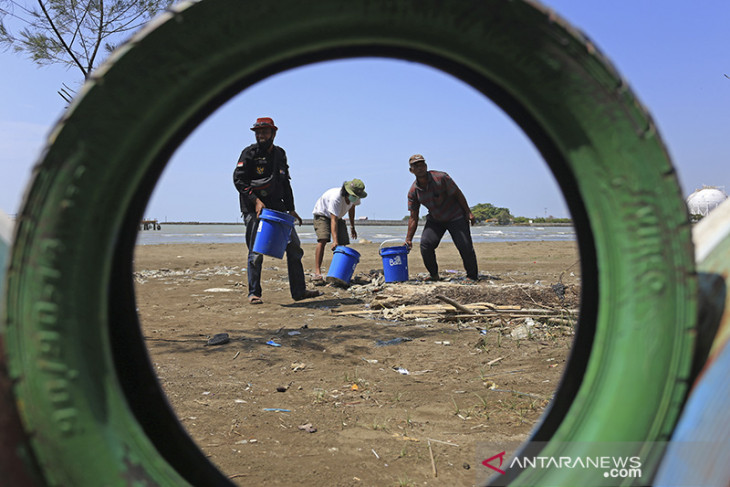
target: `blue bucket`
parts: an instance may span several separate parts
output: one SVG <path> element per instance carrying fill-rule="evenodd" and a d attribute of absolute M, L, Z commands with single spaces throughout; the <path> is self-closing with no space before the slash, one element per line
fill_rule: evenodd
<path fill-rule="evenodd" d="M 291 232 L 294 226 L 295 218 L 287 213 L 267 209 L 263 209 L 261 213 L 257 230 L 257 234 L 254 242 L 253 251 L 259 253 L 280 259 L 283 258 L 286 248 L 290 240 Z"/>
<path fill-rule="evenodd" d="M 400 282 L 407 281 L 409 277 L 408 272 L 408 266 L 407 255 L 409 251 L 407 245 L 401 246 L 381 248 L 379 252 L 382 258 L 384 272 L 385 282 Z"/>
<path fill-rule="evenodd" d="M 327 281 L 342 285 L 348 285 L 360 258 L 360 254 L 355 250 L 345 246 L 336 246 L 332 260 L 328 270 Z"/>

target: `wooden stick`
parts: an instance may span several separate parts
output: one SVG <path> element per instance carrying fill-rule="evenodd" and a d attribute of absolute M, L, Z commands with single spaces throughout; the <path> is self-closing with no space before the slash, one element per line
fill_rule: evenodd
<path fill-rule="evenodd" d="M 426 440 L 435 442 L 440 443 L 451 446 L 459 447 L 459 445 L 454 443 L 447 442 L 445 441 L 428 438 L 428 439 Z"/>
<path fill-rule="evenodd" d="M 435 479 L 437 476 L 437 471 L 430 441 L 429 439 L 428 444 L 428 445 L 433 474 Z"/>
<path fill-rule="evenodd" d="M 435 295 L 435 298 L 445 302 L 451 305 L 460 311 L 464 312 L 465 313 L 473 314 L 472 310 L 449 298 L 442 295 Z"/>

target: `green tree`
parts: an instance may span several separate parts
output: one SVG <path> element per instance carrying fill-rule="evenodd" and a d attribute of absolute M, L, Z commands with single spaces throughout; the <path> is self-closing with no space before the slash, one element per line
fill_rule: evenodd
<path fill-rule="evenodd" d="M 117 46 L 162 10 L 169 6 L 174 0 L 24 0 L 0 0 L 0 45 L 26 55 L 38 65 L 58 64 L 78 68 L 86 80 L 96 66 Z M 73 91 L 64 84 L 58 93 L 69 103 Z M 10 25 L 17 27 L 11 30 Z"/>
<path fill-rule="evenodd" d="M 489 203 L 480 203 L 470 208 L 476 219 L 479 222 L 496 219 L 501 225 L 504 220 L 507 224 L 513 218 L 509 209 L 506 208 L 496 207 Z"/>
<path fill-rule="evenodd" d="M 500 225 L 506 225 L 510 223 L 511 223 L 512 217 L 512 216 L 508 210 L 504 209 L 502 209 L 497 215 L 497 220 Z"/>

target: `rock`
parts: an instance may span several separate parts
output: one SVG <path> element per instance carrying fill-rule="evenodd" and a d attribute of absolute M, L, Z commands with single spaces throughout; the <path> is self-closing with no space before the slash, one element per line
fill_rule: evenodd
<path fill-rule="evenodd" d="M 230 338 L 228 333 L 218 333 L 220 334 L 215 334 L 213 337 L 209 338 L 206 345 L 221 345 L 229 342 Z"/>

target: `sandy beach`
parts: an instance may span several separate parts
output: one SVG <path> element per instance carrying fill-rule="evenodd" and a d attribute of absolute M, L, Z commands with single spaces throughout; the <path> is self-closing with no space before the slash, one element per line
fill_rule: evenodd
<path fill-rule="evenodd" d="M 262 282 L 264 304 L 253 306 L 246 301 L 245 244 L 157 245 L 137 246 L 134 260 L 135 288 L 143 334 L 159 381 L 182 424 L 209 459 L 237 485 L 444 485 L 473 485 L 488 474 L 477 458 L 479 442 L 524 441 L 549 404 L 570 352 L 579 304 L 581 272 L 576 242 L 509 242 L 475 244 L 481 277 L 478 283 L 466 282 L 456 247 L 446 242 L 437 251 L 443 281 L 424 283 L 425 271 L 417 248 L 409 256 L 409 282 L 384 284 L 378 243 L 352 244 L 361 255 L 350 288 L 322 286 L 323 297 L 294 303 L 289 294 L 285 260 L 265 258 Z M 305 245 L 304 268 L 310 281 L 314 245 Z M 227 332 L 228 343 L 208 346 L 209 338 Z"/>

